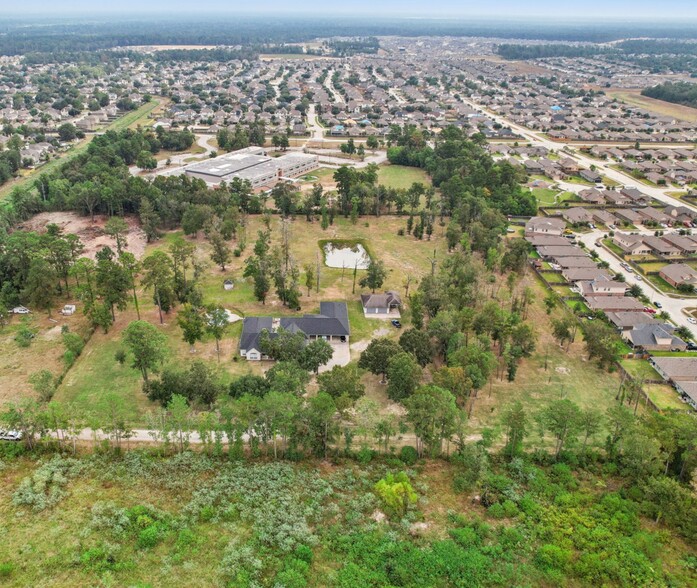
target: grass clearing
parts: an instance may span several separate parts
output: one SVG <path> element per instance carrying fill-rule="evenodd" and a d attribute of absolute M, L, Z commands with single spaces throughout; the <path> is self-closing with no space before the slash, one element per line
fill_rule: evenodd
<path fill-rule="evenodd" d="M 594 362 L 588 362 L 580 331 L 568 351 L 560 346 L 551 335 L 551 318 L 562 316 L 563 310 L 558 310 L 550 316 L 546 314 L 543 301 L 548 292 L 534 274 L 528 274 L 518 288 L 531 287 L 534 293 L 534 301 L 529 310 L 528 321 L 534 326 L 537 339 L 536 349 L 532 356 L 521 362 L 514 382 L 507 382 L 504 369 L 501 379 L 495 377 L 490 384 L 479 392 L 469 427 L 478 433 L 484 427 L 499 426 L 501 415 L 507 405 L 520 400 L 530 415 L 551 401 L 561 398 L 568 398 L 583 408 L 593 407 L 603 411 L 615 403 L 614 399 L 620 383 L 619 375 L 599 369 Z M 529 441 L 533 446 L 539 440 L 534 438 Z"/>
<path fill-rule="evenodd" d="M 414 182 L 420 182 L 427 186 L 431 185 L 430 178 L 426 172 L 419 168 L 396 165 L 387 165 L 379 167 L 378 176 L 378 183 L 385 186 L 398 189 L 409 189 Z"/>
<path fill-rule="evenodd" d="M 697 109 L 643 96 L 641 95 L 640 90 L 619 89 L 613 90 L 605 91 L 609 97 L 614 98 L 633 106 L 638 106 L 659 115 L 673 117 L 677 119 L 689 122 L 697 122 Z"/>

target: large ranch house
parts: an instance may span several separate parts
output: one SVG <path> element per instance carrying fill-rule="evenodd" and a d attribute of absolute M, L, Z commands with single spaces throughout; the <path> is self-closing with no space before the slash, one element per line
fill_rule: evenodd
<path fill-rule="evenodd" d="M 242 334 L 240 340 L 240 356 L 250 361 L 258 361 L 271 359 L 262 354 L 260 342 L 262 333 L 266 330 L 273 338 L 281 328 L 289 332 L 302 333 L 308 341 L 319 339 L 324 339 L 334 346 L 348 347 L 350 328 L 347 305 L 343 302 L 320 302 L 320 314 L 308 314 L 301 317 L 286 317 L 282 318 L 266 317 L 248 317 L 244 319 Z"/>

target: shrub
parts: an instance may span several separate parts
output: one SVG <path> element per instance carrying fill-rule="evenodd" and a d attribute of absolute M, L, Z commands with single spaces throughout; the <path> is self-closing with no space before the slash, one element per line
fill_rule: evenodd
<path fill-rule="evenodd" d="M 76 358 L 75 354 L 71 351 L 70 350 L 66 350 L 63 355 L 63 361 L 65 365 L 66 368 L 68 369 L 73 366 L 76 359 Z"/>
<path fill-rule="evenodd" d="M 0 563 L 0 578 L 9 578 L 14 571 L 15 565 L 9 562 Z"/>
<path fill-rule="evenodd" d="M 495 519 L 501 519 L 505 517 L 505 511 L 503 505 L 500 503 L 496 503 L 492 505 L 487 509 L 487 514 L 491 517 Z"/>
<path fill-rule="evenodd" d="M 130 527 L 131 523 L 126 509 L 118 507 L 113 501 L 101 501 L 94 504 L 91 511 L 92 517 L 90 524 L 91 529 L 97 531 L 107 532 L 116 537 L 123 536 Z"/>
<path fill-rule="evenodd" d="M 517 516 L 518 512 L 519 512 L 517 507 L 515 503 L 510 500 L 505 500 L 502 504 L 503 509 L 505 517 L 509 518 Z"/>
<path fill-rule="evenodd" d="M 545 544 L 540 547 L 535 557 L 535 563 L 537 567 L 545 571 L 554 570 L 562 570 L 571 562 L 572 556 L 572 552 L 552 544 Z"/>
<path fill-rule="evenodd" d="M 357 454 L 356 458 L 358 462 L 365 465 L 371 462 L 373 455 L 373 451 L 365 446 Z"/>
<path fill-rule="evenodd" d="M 142 529 L 138 535 L 137 546 L 142 549 L 147 549 L 156 546 L 165 536 L 168 530 L 167 526 L 161 522 L 155 522 Z"/>
<path fill-rule="evenodd" d="M 452 539 L 459 545 L 464 548 L 468 548 L 476 546 L 480 544 L 480 538 L 475 530 L 471 527 L 466 527 L 462 528 L 449 530 L 449 533 Z"/>
<path fill-rule="evenodd" d="M 114 358 L 115 356 L 115 360 L 121 365 L 124 365 L 125 362 L 127 357 L 126 351 L 122 349 L 118 349 L 115 353 Z"/>
<path fill-rule="evenodd" d="M 394 515 L 401 516 L 405 515 L 409 507 L 417 502 L 418 497 L 411 484 L 406 473 L 400 471 L 397 475 L 389 474 L 375 484 L 374 489 L 376 494 L 382 501 L 384 506 Z"/>
<path fill-rule="evenodd" d="M 29 506 L 36 511 L 40 511 L 55 505 L 65 494 L 64 488 L 70 479 L 80 474 L 84 468 L 84 464 L 75 459 L 56 456 L 50 461 L 42 465 L 30 476 L 23 479 L 13 496 L 13 505 L 18 506 Z"/>
<path fill-rule="evenodd" d="M 402 462 L 407 465 L 414 465 L 418 459 L 418 455 L 417 451 L 414 447 L 410 446 L 405 446 L 401 448 L 399 456 Z"/>

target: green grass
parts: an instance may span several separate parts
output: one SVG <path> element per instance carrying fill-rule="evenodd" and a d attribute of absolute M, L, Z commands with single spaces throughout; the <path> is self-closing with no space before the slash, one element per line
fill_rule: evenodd
<path fill-rule="evenodd" d="M 690 407 L 681 401 L 677 392 L 673 387 L 668 384 L 651 384 L 644 386 L 644 390 L 655 405 L 661 410 L 685 410 Z"/>
<path fill-rule="evenodd" d="M 650 364 L 648 360 L 640 359 L 624 359 L 619 362 L 631 377 L 640 380 L 662 380 L 661 376 L 658 373 Z"/>
<path fill-rule="evenodd" d="M 562 284 L 567 283 L 565 279 L 560 273 L 552 272 L 546 272 L 542 274 L 545 281 L 550 284 Z"/>
<path fill-rule="evenodd" d="M 73 404 L 82 408 L 88 413 L 97 414 L 101 411 L 101 399 L 107 394 L 114 393 L 123 400 L 129 419 L 137 421 L 142 414 L 155 407 L 140 390 L 141 382 L 141 373 L 126 364 L 122 366 L 115 360 L 115 352 L 122 347 L 120 341 L 102 333 L 96 333 L 83 353 L 66 377 L 56 396 L 59 401 Z"/>
<path fill-rule="evenodd" d="M 150 102 L 145 103 L 138 108 L 120 117 L 111 123 L 105 130 L 111 130 L 118 131 L 137 126 L 139 124 L 143 125 L 149 114 L 153 112 L 160 104 L 159 100 L 153 98 Z"/>
<path fill-rule="evenodd" d="M 560 193 L 556 190 L 548 188 L 532 188 L 531 191 L 537 200 L 539 206 L 549 206 L 557 204 L 557 194 Z"/>
<path fill-rule="evenodd" d="M 379 184 L 392 188 L 403 189 L 408 189 L 415 182 L 420 182 L 427 186 L 431 184 L 430 178 L 426 172 L 419 168 L 395 165 L 380 166 L 378 174 L 378 180 Z"/>
<path fill-rule="evenodd" d="M 559 295 L 565 297 L 577 295 L 575 293 L 571 291 L 570 287 L 565 285 L 553 285 L 553 290 Z"/>
<path fill-rule="evenodd" d="M 580 312 L 584 314 L 590 312 L 589 307 L 582 301 L 568 300 L 564 302 L 568 308 L 575 312 L 577 308 L 580 308 Z"/>
<path fill-rule="evenodd" d="M 604 239 L 602 242 L 605 247 L 614 253 L 622 259 L 624 259 L 624 253 L 621 248 L 610 239 Z"/>
<path fill-rule="evenodd" d="M 568 178 L 565 181 L 569 183 L 574 184 L 585 186 L 591 186 L 595 185 L 591 182 L 585 180 L 578 176 L 572 176 Z"/>

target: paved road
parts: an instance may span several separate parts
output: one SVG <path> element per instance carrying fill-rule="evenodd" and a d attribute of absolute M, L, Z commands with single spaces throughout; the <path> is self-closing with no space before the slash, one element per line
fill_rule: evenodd
<path fill-rule="evenodd" d="M 554 141 L 543 135 L 532 131 L 499 115 L 494 113 L 467 99 L 463 99 L 464 103 L 481 112 L 496 122 L 510 128 L 531 143 L 543 146 L 550 150 L 559 151 L 567 147 L 574 149 L 574 153 L 568 155 L 587 168 L 594 165 L 599 173 L 627 187 L 634 187 L 646 194 L 666 204 L 677 206 L 690 206 L 684 202 L 665 193 L 676 189 L 674 188 L 663 189 L 646 185 L 626 174 L 610 167 L 611 163 L 591 158 L 576 151 L 577 144 Z"/>
<path fill-rule="evenodd" d="M 332 85 L 332 77 L 334 73 L 334 69 L 328 71 L 328 73 L 324 83 L 324 87 L 331 96 L 333 96 L 335 101 L 337 105 L 344 104 L 344 100 L 342 95 L 337 91 L 336 91 Z"/>

